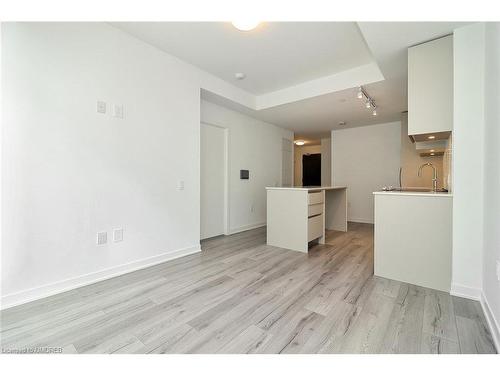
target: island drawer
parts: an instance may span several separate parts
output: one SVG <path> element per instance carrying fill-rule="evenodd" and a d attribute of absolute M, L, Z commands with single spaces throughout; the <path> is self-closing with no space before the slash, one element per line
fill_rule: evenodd
<path fill-rule="evenodd" d="M 315 216 L 314 216 L 308 219 L 308 242 L 323 236 L 323 214 Z"/>
<path fill-rule="evenodd" d="M 308 217 L 309 217 L 321 214 L 323 213 L 323 203 L 318 203 L 320 204 L 316 204 L 310 205 L 308 207 Z"/>
<path fill-rule="evenodd" d="M 323 191 L 319 191 L 321 192 L 312 192 L 308 194 L 308 204 L 311 205 L 321 203 L 323 203 L 323 198 L 324 194 Z"/>

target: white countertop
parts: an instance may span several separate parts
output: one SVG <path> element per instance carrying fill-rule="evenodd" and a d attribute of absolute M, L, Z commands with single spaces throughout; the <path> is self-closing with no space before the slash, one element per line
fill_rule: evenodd
<path fill-rule="evenodd" d="M 452 193 L 446 192 L 425 192 L 405 191 L 377 191 L 372 193 L 375 195 L 389 195 L 410 196 L 422 196 L 441 197 L 452 197 L 453 195 Z"/>
<path fill-rule="evenodd" d="M 301 187 L 266 187 L 266 190 L 294 190 L 305 191 L 324 190 L 334 190 L 347 189 L 347 187 L 345 186 L 305 186 Z"/>

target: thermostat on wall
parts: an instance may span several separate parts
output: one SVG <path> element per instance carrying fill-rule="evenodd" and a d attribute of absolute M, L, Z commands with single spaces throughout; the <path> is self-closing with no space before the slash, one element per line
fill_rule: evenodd
<path fill-rule="evenodd" d="M 240 170 L 240 179 L 249 179 L 249 170 Z"/>

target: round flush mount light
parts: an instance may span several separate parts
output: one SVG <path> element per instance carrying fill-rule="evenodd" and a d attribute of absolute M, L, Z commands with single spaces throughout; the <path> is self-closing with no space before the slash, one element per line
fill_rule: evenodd
<path fill-rule="evenodd" d="M 241 31 L 250 31 L 256 28 L 260 23 L 260 21 L 250 20 L 239 20 L 235 21 L 232 21 L 232 25 L 237 29 Z"/>
<path fill-rule="evenodd" d="M 431 135 L 432 136 L 428 136 L 428 139 L 433 140 L 431 139 L 435 139 L 435 136 Z"/>
<path fill-rule="evenodd" d="M 298 140 L 294 141 L 295 145 L 299 146 L 303 146 L 305 143 L 305 141 L 301 140 Z"/>
<path fill-rule="evenodd" d="M 246 78 L 246 74 L 241 72 L 237 72 L 239 73 L 235 73 L 235 78 L 238 80 L 242 80 Z"/>

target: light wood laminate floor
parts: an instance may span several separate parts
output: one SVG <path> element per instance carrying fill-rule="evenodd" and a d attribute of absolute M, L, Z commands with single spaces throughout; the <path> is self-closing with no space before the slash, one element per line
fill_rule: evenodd
<path fill-rule="evenodd" d="M 325 245 L 316 245 L 306 254 L 265 246 L 265 228 L 203 241 L 202 252 L 31 303 L 5 310 L 1 315 L 1 343 L 4 352 L 15 349 L 53 347 L 62 349 L 63 353 L 495 353 L 492 339 L 479 303 L 449 295 L 445 293 L 373 276 L 373 225 L 350 223 L 349 232 L 328 232 Z"/>

